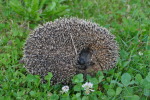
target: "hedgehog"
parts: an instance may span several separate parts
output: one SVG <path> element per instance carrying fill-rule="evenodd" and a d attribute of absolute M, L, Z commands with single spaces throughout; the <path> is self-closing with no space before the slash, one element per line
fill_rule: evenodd
<path fill-rule="evenodd" d="M 74 75 L 76 75 L 80 73 L 84 75 L 95 75 L 96 72 L 102 70 L 108 70 L 115 67 L 117 61 L 118 55 L 118 45 L 116 41 L 115 40 L 115 36 L 110 33 L 106 28 L 102 27 L 101 27 L 97 24 L 86 20 L 73 17 L 74 18 L 63 18 L 57 19 L 54 21 L 47 22 L 46 24 L 38 26 L 33 32 L 34 33 L 30 34 L 26 41 L 24 48 L 24 53 L 23 57 L 21 61 L 24 63 L 24 67 L 26 68 L 28 72 L 34 75 L 40 75 L 42 80 L 44 81 L 44 77 L 50 72 L 54 75 L 53 76 L 51 80 L 51 84 L 69 84 Z"/>

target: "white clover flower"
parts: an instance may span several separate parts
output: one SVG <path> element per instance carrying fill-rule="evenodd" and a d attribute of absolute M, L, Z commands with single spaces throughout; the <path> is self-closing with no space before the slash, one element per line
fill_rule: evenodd
<path fill-rule="evenodd" d="M 90 82 L 87 82 L 81 86 L 84 88 L 86 94 L 90 94 L 88 93 L 95 91 L 91 88 L 93 88 L 93 84 Z"/>
<path fill-rule="evenodd" d="M 63 86 L 62 89 L 61 93 L 67 93 L 69 90 L 69 86 Z"/>
<path fill-rule="evenodd" d="M 93 86 L 94 85 L 90 82 L 86 82 L 86 83 L 81 86 L 85 89 L 86 88 L 92 88 Z"/>
<path fill-rule="evenodd" d="M 140 51 L 138 54 L 141 56 L 144 54 Z"/>

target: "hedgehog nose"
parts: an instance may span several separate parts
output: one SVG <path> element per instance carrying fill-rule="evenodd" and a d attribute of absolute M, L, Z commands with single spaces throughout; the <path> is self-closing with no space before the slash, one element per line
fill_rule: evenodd
<path fill-rule="evenodd" d="M 83 60 L 82 58 L 77 61 L 79 63 L 77 64 L 84 65 L 85 63 L 84 58 Z"/>

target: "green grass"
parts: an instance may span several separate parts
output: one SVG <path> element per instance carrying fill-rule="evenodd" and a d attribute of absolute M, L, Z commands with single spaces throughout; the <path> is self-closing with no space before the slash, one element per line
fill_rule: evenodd
<path fill-rule="evenodd" d="M 150 0 L 0 0 L 0 100 L 14 100 L 18 99 L 25 100 L 23 99 L 31 100 L 29 99 L 47 100 L 45 99 L 54 100 L 60 99 L 63 100 L 92 100 L 90 99 L 99 100 L 150 100 Z M 67 93 L 62 94 L 60 93 L 62 85 L 50 86 L 49 82 L 46 84 L 41 84 L 39 76 L 35 75 L 34 76 L 28 73 L 19 62 L 23 55 L 23 49 L 26 39 L 33 29 L 39 25 L 48 21 L 52 21 L 57 18 L 62 17 L 69 17 L 73 16 L 89 20 L 109 29 L 111 33 L 115 35 L 120 49 L 120 57 L 116 67 L 108 71 L 98 72 L 96 76 L 94 77 L 87 76 L 87 80 L 83 80 L 82 74 L 77 75 L 72 80 L 74 84 Z M 86 95 L 81 85 L 88 81 L 94 83 L 93 89 L 96 90 L 88 95 Z M 45 79 L 49 79 L 52 77 L 50 73 Z M 139 55 L 141 51 L 142 55 Z"/>

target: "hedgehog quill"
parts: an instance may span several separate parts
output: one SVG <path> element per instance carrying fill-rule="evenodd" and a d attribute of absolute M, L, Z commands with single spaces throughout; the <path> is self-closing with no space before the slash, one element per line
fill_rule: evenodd
<path fill-rule="evenodd" d="M 73 76 L 77 74 L 81 73 L 85 75 L 90 74 L 88 75 L 93 75 L 99 70 L 107 70 L 112 68 L 115 67 L 117 61 L 118 55 L 118 46 L 116 41 L 115 40 L 115 36 L 110 33 L 106 28 L 101 27 L 97 24 L 92 22 L 81 19 L 75 18 L 59 18 L 61 19 L 57 19 L 53 22 L 48 22 L 42 26 L 40 26 L 34 30 L 34 32 L 27 38 L 24 49 L 24 55 L 22 59 L 23 64 L 24 63 L 25 67 L 29 73 L 36 75 L 40 75 L 43 80 L 45 75 L 46 76 L 49 71 L 53 74 L 53 78 L 51 80 L 51 84 L 56 84 L 60 83 L 64 84 L 68 84 L 70 83 Z"/>

